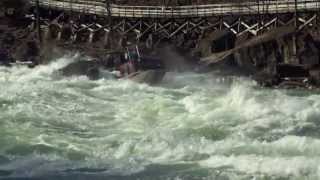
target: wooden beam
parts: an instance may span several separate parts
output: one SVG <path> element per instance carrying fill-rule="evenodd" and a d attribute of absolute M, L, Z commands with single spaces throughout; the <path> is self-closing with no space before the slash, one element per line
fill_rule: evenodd
<path fill-rule="evenodd" d="M 182 25 L 172 33 L 169 35 L 169 38 L 171 38 L 175 35 L 187 25 L 187 22 Z"/>
<path fill-rule="evenodd" d="M 317 15 L 316 14 L 310 18 L 310 19 L 306 21 L 305 20 L 303 24 L 298 27 L 298 30 L 302 30 L 305 26 L 309 25 L 310 23 L 316 19 Z"/>

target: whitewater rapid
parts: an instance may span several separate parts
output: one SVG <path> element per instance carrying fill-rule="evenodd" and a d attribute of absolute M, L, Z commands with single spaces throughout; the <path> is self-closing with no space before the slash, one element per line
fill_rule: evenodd
<path fill-rule="evenodd" d="M 217 179 L 225 180 L 244 179 L 272 179 L 315 180 L 320 179 L 320 95 L 314 92 L 291 90 L 263 89 L 250 79 L 230 76 L 220 76 L 216 73 L 203 74 L 189 73 L 168 73 L 162 83 L 156 86 L 135 83 L 128 80 L 117 80 L 106 77 L 96 81 L 91 81 L 86 77 L 61 77 L 55 72 L 60 68 L 65 66 L 77 57 L 67 56 L 47 65 L 39 66 L 34 69 L 24 67 L 0 68 L 0 179 L 4 178 L 89 179 Z"/>

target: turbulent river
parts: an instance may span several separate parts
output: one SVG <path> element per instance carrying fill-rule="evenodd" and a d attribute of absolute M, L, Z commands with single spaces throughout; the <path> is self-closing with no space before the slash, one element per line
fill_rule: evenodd
<path fill-rule="evenodd" d="M 65 78 L 55 74 L 56 70 L 66 65 L 73 57 L 60 59 L 48 65 L 29 69 L 24 67 L 0 68 L 0 179 L 66 179 L 149 180 L 265 180 L 273 179 L 291 180 L 316 180 L 320 178 L 320 94 L 305 91 L 291 90 L 261 89 L 251 79 L 220 76 L 214 73 L 206 74 L 184 73 L 168 73 L 161 84 L 154 87 L 125 80 L 117 80 L 106 78 L 93 82 L 84 77 L 75 77 Z"/>

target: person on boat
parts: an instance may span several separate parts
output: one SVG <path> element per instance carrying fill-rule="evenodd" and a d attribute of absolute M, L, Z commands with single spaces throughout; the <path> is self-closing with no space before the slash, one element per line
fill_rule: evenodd
<path fill-rule="evenodd" d="M 115 63 L 117 67 L 116 69 L 119 71 L 120 71 L 120 77 L 126 77 L 130 75 L 134 74 L 138 71 L 139 63 L 139 56 L 136 47 L 126 47 L 126 52 L 120 55 L 120 63 L 118 62 Z M 131 45 L 130 43 L 129 45 Z"/>
<path fill-rule="evenodd" d="M 136 72 L 138 69 L 139 63 L 140 59 L 139 61 L 139 56 L 137 46 L 133 47 L 128 47 L 127 50 L 128 66 L 130 73 L 130 74 Z"/>

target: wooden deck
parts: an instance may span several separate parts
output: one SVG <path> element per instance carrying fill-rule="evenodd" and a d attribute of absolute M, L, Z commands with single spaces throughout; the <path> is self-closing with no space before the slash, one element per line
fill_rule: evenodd
<path fill-rule="evenodd" d="M 296 11 L 302 12 L 307 11 L 320 11 L 320 0 L 297 0 L 297 7 L 295 4 L 295 0 L 270 0 L 263 3 L 253 2 L 224 3 L 216 4 L 201 5 L 183 6 L 173 6 L 169 7 L 159 6 L 134 6 L 118 5 L 112 4 L 109 9 L 113 17 L 142 18 L 175 18 L 198 17 L 224 16 L 229 15 L 239 15 L 262 14 L 271 14 L 292 13 Z M 45 8 L 76 12 L 90 14 L 94 14 L 104 16 L 108 16 L 108 10 L 103 0 L 94 0 L 90 1 L 86 0 L 40 0 L 40 6 Z M 35 0 L 30 0 L 31 3 L 35 4 Z"/>

